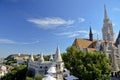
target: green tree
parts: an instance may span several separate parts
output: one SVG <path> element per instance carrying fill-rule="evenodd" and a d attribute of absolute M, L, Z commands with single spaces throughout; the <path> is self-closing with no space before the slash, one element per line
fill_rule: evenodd
<path fill-rule="evenodd" d="M 35 74 L 32 70 L 28 70 L 26 73 L 26 76 L 30 77 L 34 77 L 34 73 Z"/>
<path fill-rule="evenodd" d="M 2 80 L 25 80 L 26 77 L 27 67 L 26 65 L 20 65 L 18 66 L 13 69 L 7 74 L 0 79 Z"/>
<path fill-rule="evenodd" d="M 26 77 L 26 80 L 32 80 L 34 79 L 30 77 Z"/>
<path fill-rule="evenodd" d="M 78 77 L 79 79 L 86 80 L 99 80 L 101 79 L 106 80 L 110 80 L 110 73 L 112 68 L 111 67 L 109 64 L 110 62 L 109 60 L 104 53 L 100 52 L 84 52 L 79 50 L 72 46 L 72 47 L 67 48 L 67 52 L 62 54 L 63 59 L 65 63 L 66 68 L 70 70 L 73 74 L 74 75 Z"/>
<path fill-rule="evenodd" d="M 36 80 L 43 80 L 41 79 L 45 76 L 38 75 L 40 76 L 36 76 L 35 79 Z"/>

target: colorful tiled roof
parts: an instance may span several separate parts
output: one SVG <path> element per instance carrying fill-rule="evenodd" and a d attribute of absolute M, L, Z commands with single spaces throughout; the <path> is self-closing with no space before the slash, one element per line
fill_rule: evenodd
<path fill-rule="evenodd" d="M 90 41 L 89 39 L 77 38 L 76 38 L 73 44 L 73 46 L 76 46 L 78 48 L 95 48 L 96 40 Z"/>

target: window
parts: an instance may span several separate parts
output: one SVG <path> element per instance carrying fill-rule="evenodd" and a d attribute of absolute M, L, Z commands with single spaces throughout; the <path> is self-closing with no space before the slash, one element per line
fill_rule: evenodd
<path fill-rule="evenodd" d="M 42 66 L 40 66 L 40 69 L 42 69 Z"/>

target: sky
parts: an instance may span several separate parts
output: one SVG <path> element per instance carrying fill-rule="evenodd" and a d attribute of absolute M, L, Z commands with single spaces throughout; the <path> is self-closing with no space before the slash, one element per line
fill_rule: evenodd
<path fill-rule="evenodd" d="M 55 53 L 57 45 L 58 46 L 59 45 L 61 52 L 61 53 L 65 52 L 67 47 L 71 46 L 75 38 L 88 38 L 89 31 L 90 25 L 91 27 L 93 32 L 94 38 L 95 40 L 98 34 L 99 35 L 99 39 L 102 39 L 102 35 L 101 30 L 103 25 L 104 11 L 104 4 L 106 5 L 108 16 L 112 22 L 115 35 L 115 39 L 120 29 L 120 15 L 119 17 L 120 11 L 120 0 L 0 0 L 0 57 L 5 57 L 11 54 L 25 53 L 28 54 L 39 54 L 43 51 L 44 55 L 51 54 Z"/>

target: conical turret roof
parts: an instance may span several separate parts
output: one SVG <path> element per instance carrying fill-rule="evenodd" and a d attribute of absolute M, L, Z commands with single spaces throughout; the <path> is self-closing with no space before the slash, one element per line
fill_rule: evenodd
<path fill-rule="evenodd" d="M 57 46 L 56 52 L 54 60 L 56 62 L 61 62 L 62 60 L 62 58 L 60 52 L 59 46 Z"/>
<path fill-rule="evenodd" d="M 42 54 L 41 52 L 39 60 L 40 62 L 44 62 L 43 52 Z"/>

